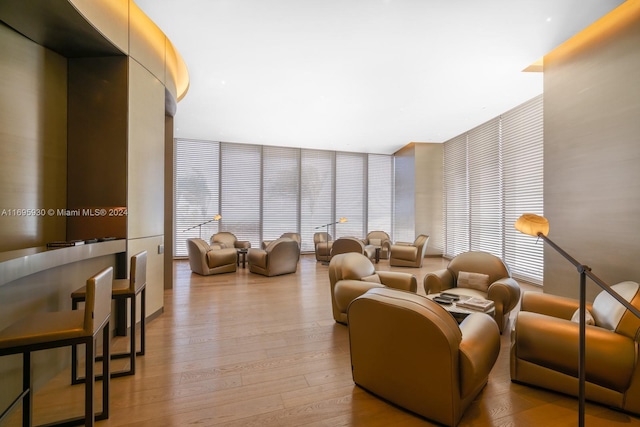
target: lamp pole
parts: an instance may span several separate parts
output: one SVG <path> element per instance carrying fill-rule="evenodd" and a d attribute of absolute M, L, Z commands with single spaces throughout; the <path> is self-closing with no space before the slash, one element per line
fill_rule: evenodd
<path fill-rule="evenodd" d="M 205 225 L 209 223 L 214 221 L 218 221 L 222 218 L 221 215 L 217 214 L 218 215 L 215 215 L 213 219 L 206 221 L 183 230 L 183 232 L 185 232 L 194 228 L 198 227 L 199 229 L 199 237 L 201 240 L 201 229 L 202 225 Z"/>

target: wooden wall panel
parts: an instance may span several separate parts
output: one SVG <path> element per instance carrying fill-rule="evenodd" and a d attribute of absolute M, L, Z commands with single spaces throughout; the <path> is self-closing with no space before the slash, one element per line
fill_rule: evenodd
<path fill-rule="evenodd" d="M 443 188 L 443 151 L 444 145 L 439 143 L 415 143 L 415 157 L 416 161 L 415 174 L 415 226 L 416 234 L 425 234 L 430 236 L 426 254 L 431 256 L 442 255 L 444 248 Z"/>
<path fill-rule="evenodd" d="M 545 214 L 551 223 L 549 237 L 580 262 L 589 265 L 599 277 L 611 284 L 625 280 L 640 281 L 640 265 L 636 259 L 640 249 L 640 106 L 640 31 L 640 17 L 622 26 L 610 26 L 601 37 L 594 38 L 572 51 L 560 50 L 544 57 L 544 184 Z M 578 296 L 579 275 L 574 267 L 551 248 L 545 246 L 544 292 L 574 297 Z M 600 289 L 589 283 L 588 298 L 592 299 Z"/>
<path fill-rule="evenodd" d="M 66 207 L 67 63 L 65 58 L 34 43 L 0 23 L 0 96 L 0 251 L 5 251 L 43 245 L 48 241 L 65 239 L 65 219 L 54 214 L 17 215 L 15 209 L 56 209 Z"/>
<path fill-rule="evenodd" d="M 164 86 L 148 71 L 131 58 L 129 70 L 129 107 L 128 180 L 128 235 L 129 239 L 144 237 L 164 235 L 164 136 L 165 116 L 164 111 L 165 93 Z"/>

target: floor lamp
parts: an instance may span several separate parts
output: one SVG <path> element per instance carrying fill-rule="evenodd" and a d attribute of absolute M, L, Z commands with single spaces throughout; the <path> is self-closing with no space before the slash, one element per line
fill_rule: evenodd
<path fill-rule="evenodd" d="M 339 220 L 331 223 L 325 224 L 315 227 L 315 229 L 325 228 L 326 227 L 327 228 L 326 235 L 326 243 L 327 253 L 329 254 L 329 240 L 328 227 L 339 223 L 344 223 L 348 222 L 346 217 L 341 217 Z M 327 263 L 328 265 L 328 261 L 323 261 L 323 263 Z M 329 256 L 330 259 L 330 255 L 327 256 Z"/>
<path fill-rule="evenodd" d="M 516 222 L 514 226 L 519 231 L 525 234 L 538 237 L 542 239 L 576 267 L 580 275 L 579 321 L 579 359 L 578 372 L 579 388 L 578 392 L 579 398 L 579 426 L 584 427 L 585 407 L 585 360 L 586 324 L 585 320 L 586 314 L 586 277 L 588 277 L 600 287 L 633 313 L 636 317 L 640 318 L 640 311 L 633 306 L 598 277 L 592 273 L 591 268 L 580 263 L 557 245 L 547 237 L 549 230 L 549 223 L 547 219 L 541 216 L 529 213 L 524 213 Z"/>
<path fill-rule="evenodd" d="M 218 221 L 223 217 L 219 214 L 216 214 L 213 219 L 206 221 L 183 230 L 183 232 L 185 232 L 194 228 L 198 227 L 199 229 L 199 238 L 201 238 L 201 229 L 202 225 L 204 225 L 214 221 Z"/>

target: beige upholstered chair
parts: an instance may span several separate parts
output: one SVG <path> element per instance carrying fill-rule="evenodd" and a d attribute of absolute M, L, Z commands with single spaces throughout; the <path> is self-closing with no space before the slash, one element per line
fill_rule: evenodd
<path fill-rule="evenodd" d="M 401 407 L 441 424 L 452 426 L 457 425 L 465 411 L 487 383 L 488 376 L 497 359 L 500 349 L 500 334 L 494 321 L 487 314 L 475 313 L 470 315 L 459 325 L 447 311 L 436 303 L 420 295 L 388 288 L 370 290 L 352 301 L 348 310 L 349 333 L 352 373 L 355 383 L 370 392 Z"/>
<path fill-rule="evenodd" d="M 577 300 L 536 292 L 525 292 L 522 299 L 521 309 L 517 316 L 512 336 L 511 355 L 511 381 L 528 384 L 575 396 L 578 392 L 579 323 L 571 320 L 580 306 Z M 640 320 L 603 290 L 587 308 L 593 320 L 592 325 L 586 325 L 585 384 L 585 399 L 640 415 L 640 362 L 638 356 L 638 338 L 640 330 Z M 640 309 L 639 283 L 627 281 L 611 286 L 614 290 L 635 307 Z"/>
<path fill-rule="evenodd" d="M 331 257 L 340 254 L 352 252 L 366 255 L 370 259 L 374 257 L 375 251 L 373 246 L 369 246 L 365 245 L 363 241 L 354 237 L 340 237 L 334 241 L 331 250 Z"/>
<path fill-rule="evenodd" d="M 423 280 L 424 291 L 428 294 L 446 292 L 455 294 L 485 298 L 495 302 L 495 319 L 501 332 L 505 330 L 510 311 L 518 304 L 521 292 L 519 284 L 512 278 L 507 265 L 499 258 L 487 252 L 477 251 L 470 251 L 458 255 L 451 260 L 446 269 L 436 271 L 426 274 Z"/>
<path fill-rule="evenodd" d="M 413 243 L 401 242 L 397 242 L 390 247 L 390 266 L 407 267 L 414 267 L 418 268 L 422 266 L 423 261 L 429 238 L 430 237 L 422 234 L 417 236 L 417 237 Z"/>
<path fill-rule="evenodd" d="M 37 313 L 25 316 L 0 331 L 0 356 L 22 354 L 23 363 L 22 376 L 23 390 L 13 403 L 22 407 L 22 425 L 31 427 L 33 419 L 32 410 L 34 399 L 31 356 L 32 352 L 74 345 L 83 345 L 85 355 L 85 371 L 84 392 L 85 408 L 83 417 L 54 422 L 46 425 L 77 425 L 94 426 L 95 421 L 109 419 L 110 367 L 110 328 L 113 268 L 107 267 L 86 281 L 86 301 L 84 309 Z M 94 397 L 96 346 L 100 334 L 102 337 L 102 413 L 94 414 Z M 4 412 L 1 418 L 11 412 Z"/>
<path fill-rule="evenodd" d="M 301 246 L 301 237 L 299 233 L 287 232 L 288 233 L 284 233 L 279 237 L 285 237 L 290 238 L 296 241 L 297 242 L 299 247 Z M 262 249 L 266 249 L 266 248 L 270 243 L 274 242 L 274 240 L 268 241 L 270 240 L 267 240 L 262 242 Z"/>
<path fill-rule="evenodd" d="M 237 249 L 230 247 L 223 247 L 216 245 L 210 246 L 202 239 L 197 238 L 187 239 L 187 246 L 191 270 L 195 273 L 202 275 L 208 275 L 231 272 L 235 272 L 237 267 Z"/>
<path fill-rule="evenodd" d="M 134 254 L 130 260 L 129 279 L 116 279 L 112 281 L 112 299 L 122 303 L 121 307 L 129 307 L 129 350 L 118 353 L 111 353 L 111 359 L 129 358 L 129 368 L 119 371 L 111 371 L 111 378 L 130 375 L 135 375 L 136 367 L 136 356 L 141 356 L 145 354 L 146 331 L 146 294 L 147 250 Z M 80 302 L 85 302 L 87 297 L 87 289 L 85 285 L 71 293 L 72 309 L 76 310 Z M 77 376 L 77 345 L 72 345 L 72 360 L 71 371 L 72 385 L 85 381 Z M 136 350 L 136 338 L 137 306 L 136 298 L 140 294 L 140 350 Z M 122 328 L 126 329 L 127 322 L 125 314 Z M 101 379 L 101 376 L 96 376 L 96 379 Z M 102 360 L 101 356 L 98 360 Z"/>
<path fill-rule="evenodd" d="M 260 274 L 267 276 L 274 276 L 296 272 L 300 254 L 300 248 L 297 241 L 290 238 L 283 237 L 276 240 L 269 244 L 266 249 L 249 249 L 247 258 L 250 272 Z"/>
<path fill-rule="evenodd" d="M 374 247 L 380 247 L 380 259 L 388 259 L 390 254 L 391 241 L 389 236 L 386 232 L 382 231 L 370 231 L 367 235 L 364 241 L 364 245 L 370 245 Z"/>
<path fill-rule="evenodd" d="M 210 242 L 212 246 L 218 245 L 222 248 L 226 248 L 247 249 L 251 247 L 251 243 L 248 241 L 239 241 L 233 233 L 229 232 L 218 232 L 211 236 Z"/>
<path fill-rule="evenodd" d="M 376 271 L 370 260 L 364 255 L 357 253 L 351 252 L 334 256 L 330 261 L 329 268 L 330 287 L 333 316 L 336 322 L 347 324 L 347 309 L 350 302 L 370 289 L 375 288 L 390 287 L 413 292 L 417 291 L 417 280 L 414 274 L 401 272 L 381 271 Z"/>
<path fill-rule="evenodd" d="M 331 249 L 333 244 L 331 235 L 326 232 L 315 232 L 314 235 L 314 246 L 316 258 L 317 261 L 323 261 L 328 262 L 331 258 Z"/>

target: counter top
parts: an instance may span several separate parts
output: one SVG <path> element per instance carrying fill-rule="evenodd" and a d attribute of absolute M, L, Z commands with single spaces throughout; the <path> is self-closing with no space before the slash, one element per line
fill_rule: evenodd
<path fill-rule="evenodd" d="M 49 269 L 87 259 L 108 255 L 126 252 L 126 238 L 116 240 L 86 244 L 70 247 L 66 247 L 51 249 L 44 247 L 29 248 L 5 252 L 0 253 L 0 286 L 1 286 L 26 276 Z"/>

